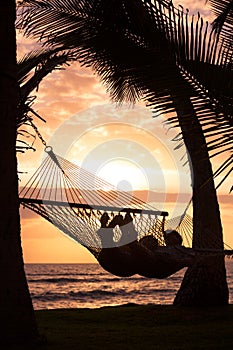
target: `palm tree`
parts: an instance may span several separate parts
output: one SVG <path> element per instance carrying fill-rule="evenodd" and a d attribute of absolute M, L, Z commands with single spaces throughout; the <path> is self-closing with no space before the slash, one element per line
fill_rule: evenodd
<path fill-rule="evenodd" d="M 19 99 L 19 94 L 16 76 L 17 74 L 16 56 L 15 15 L 16 12 L 14 0 L 1 1 L 0 8 L 0 42 L 1 46 L 0 61 L 2 67 L 0 76 L 1 88 L 1 95 L 0 99 L 1 111 L 1 134 L 2 142 L 0 156 L 1 182 L 0 187 L 1 197 L 0 222 L 1 220 L 0 242 L 1 276 L 0 303 L 0 307 L 2 323 L 1 327 L 0 340 L 1 344 L 10 341 L 19 343 L 34 340 L 37 336 L 37 329 L 30 297 L 24 271 L 21 245 L 20 238 L 20 228 L 18 198 L 18 187 L 17 166 L 15 149 L 16 139 L 16 122 L 17 106 Z"/>
<path fill-rule="evenodd" d="M 1 347 L 3 343 L 29 344 L 30 349 L 39 339 L 38 332 L 31 299 L 25 274 L 21 244 L 18 193 L 18 182 L 16 150 L 21 152 L 30 147 L 22 140 L 17 147 L 16 142 L 17 134 L 20 139 L 25 132 L 21 128 L 25 123 L 32 122 L 32 117 L 36 114 L 31 107 L 33 100 L 31 93 L 40 82 L 43 77 L 66 62 L 68 58 L 71 60 L 69 52 L 56 52 L 56 50 L 43 50 L 26 55 L 17 65 L 16 58 L 16 41 L 15 28 L 16 6 L 14 0 L 3 0 L 0 5 L 0 40 L 1 46 L 0 61 L 2 69 L 0 76 L 1 95 L 0 99 L 1 111 L 1 121 L 2 143 L 0 155 L 1 183 L 0 187 L 1 197 L 1 203 L 0 218 L 1 222 L 0 241 L 1 278 L 0 299 L 1 324 L 0 341 Z"/>
<path fill-rule="evenodd" d="M 26 29 L 26 33 L 39 37 L 47 45 L 58 48 L 68 48 L 76 52 L 77 57 L 84 65 L 91 66 L 101 78 L 114 100 L 121 102 L 125 100 L 134 101 L 142 97 L 155 112 L 164 113 L 173 113 L 173 117 L 169 118 L 169 122 L 177 124 L 180 128 L 182 137 L 189 154 L 193 171 L 193 249 L 223 250 L 223 239 L 220 215 L 213 175 L 230 173 L 232 161 L 232 140 L 233 129 L 232 114 L 232 49 L 222 43 L 219 31 L 212 30 L 201 17 L 189 19 L 189 14 L 181 8 L 176 9 L 169 0 L 117 0 L 90 0 L 86 1 L 66 0 L 56 0 L 48 2 L 44 0 L 25 1 L 20 25 Z M 188 269 L 174 303 L 184 305 L 224 305 L 228 303 L 228 290 L 226 280 L 226 274 L 223 254 L 214 255 L 199 255 L 194 265 Z M 210 155 L 221 154 L 228 155 L 220 168 L 213 174 Z"/>

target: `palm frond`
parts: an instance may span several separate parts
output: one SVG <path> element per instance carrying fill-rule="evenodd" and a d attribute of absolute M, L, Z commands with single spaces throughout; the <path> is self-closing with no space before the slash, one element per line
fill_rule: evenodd
<path fill-rule="evenodd" d="M 40 51 L 35 51 L 31 52 L 23 57 L 18 63 L 18 80 L 20 84 L 21 88 L 21 99 L 25 99 L 35 88 L 37 88 L 42 79 L 50 73 L 55 70 L 63 69 L 62 67 L 69 64 L 74 59 L 72 54 L 70 51 L 50 50 L 44 50 Z"/>
<path fill-rule="evenodd" d="M 113 99 L 121 102 L 126 99 L 133 101 L 143 97 L 155 111 L 160 113 L 175 112 L 176 108 L 173 102 L 173 94 L 183 99 L 191 97 L 196 114 L 203 126 L 204 133 L 209 139 L 209 151 L 219 148 L 232 152 L 233 126 L 233 92 L 232 47 L 220 41 L 220 32 L 215 30 L 198 15 L 190 17 L 188 11 L 184 11 L 180 6 L 177 10 L 170 1 L 148 0 L 55 0 L 51 1 L 41 0 L 23 1 L 24 5 L 18 25 L 26 30 L 27 35 L 33 34 L 47 45 L 57 48 L 63 48 L 73 50 L 82 64 L 93 67 L 95 71 L 101 78 Z M 186 115 L 184 123 L 191 123 L 190 116 Z M 216 139 L 215 144 L 212 143 L 212 138 Z"/>
<path fill-rule="evenodd" d="M 19 60 L 17 65 L 18 69 L 17 77 L 20 88 L 20 100 L 17 111 L 17 126 L 18 128 L 27 122 L 29 112 L 33 116 L 35 116 L 43 120 L 37 113 L 33 111 L 32 106 L 36 97 L 31 95 L 34 89 L 36 89 L 43 78 L 54 70 L 59 69 L 65 64 L 72 60 L 72 56 L 69 51 L 67 52 L 57 52 L 57 50 L 40 50 L 36 51 L 30 52 L 21 59 Z"/>
<path fill-rule="evenodd" d="M 166 1 L 113 1 L 99 0 L 79 1 L 75 0 L 69 1 L 57 0 L 48 2 L 44 0 L 24 1 L 30 6 L 24 10 L 23 20 L 18 23 L 26 29 L 27 34 L 33 34 L 41 39 L 46 39 L 47 44 L 60 45 L 77 50 L 77 57 L 86 65 L 93 66 L 106 82 L 110 79 L 109 89 L 114 92 L 114 84 L 110 78 L 111 74 L 106 74 L 106 69 L 113 69 L 118 85 L 122 82 L 122 89 L 129 87 L 131 80 L 124 77 L 117 78 L 117 65 L 121 65 L 123 54 L 126 66 L 133 58 L 138 67 L 138 61 L 142 59 L 144 55 L 151 56 L 150 60 L 146 59 L 145 64 L 152 65 L 153 59 L 155 64 L 173 66 L 175 71 L 177 66 L 181 68 L 183 73 L 187 71 L 189 80 L 192 79 L 202 85 L 202 89 L 209 92 L 213 99 L 222 97 L 223 101 L 219 106 L 226 105 L 226 94 L 232 91 L 232 52 L 219 45 L 219 36 L 210 30 L 208 23 L 204 25 L 203 19 L 199 16 L 197 20 L 189 19 L 188 12 L 184 13 L 182 9 L 177 10 L 172 4 Z M 141 93 L 126 92 L 125 96 L 141 96 Z M 232 94 L 226 106 L 232 107 Z M 113 96 L 117 98 L 117 93 L 113 92 Z M 228 79 L 228 87 L 226 83 L 226 75 Z M 122 96 L 121 90 L 119 90 L 120 96 Z"/>
<path fill-rule="evenodd" d="M 31 123 L 34 117 L 38 118 L 44 122 L 46 121 L 37 113 L 32 108 L 36 96 L 32 95 L 33 91 L 36 89 L 43 78 L 56 69 L 62 69 L 63 65 L 67 65 L 74 59 L 73 54 L 69 50 L 47 49 L 43 49 L 30 52 L 18 61 L 17 66 L 18 70 L 17 78 L 20 88 L 20 100 L 17 109 L 17 139 L 16 152 L 23 152 L 28 149 L 34 149 L 33 145 L 34 143 L 35 135 L 33 135 L 33 140 L 31 145 L 27 140 L 28 136 L 32 137 L 32 134 L 21 128 L 25 125 L 31 126 Z"/>
<path fill-rule="evenodd" d="M 42 49 L 40 50 L 30 51 L 22 57 L 18 59 L 17 64 L 17 79 L 20 84 L 24 82 L 27 78 L 29 73 L 44 61 L 52 56 L 52 54 L 56 53 L 58 51 L 55 49 L 50 50 L 48 49 Z"/>
<path fill-rule="evenodd" d="M 232 46 L 233 41 L 233 37 L 232 33 L 233 29 L 233 1 L 231 0 L 209 0 L 210 3 L 212 7 L 212 9 L 216 16 L 216 18 L 213 23 L 213 27 L 221 36 L 224 43 L 224 46 L 228 47 Z"/>

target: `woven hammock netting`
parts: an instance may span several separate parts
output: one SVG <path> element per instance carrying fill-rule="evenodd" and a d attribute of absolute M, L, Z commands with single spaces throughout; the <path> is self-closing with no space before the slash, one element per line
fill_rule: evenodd
<path fill-rule="evenodd" d="M 168 213 L 154 208 L 126 191 L 120 191 L 111 184 L 82 168 L 55 154 L 51 148 L 47 148 L 47 156 L 19 194 L 21 205 L 37 213 L 57 227 L 61 231 L 89 250 L 93 254 L 104 269 L 118 276 L 130 276 L 137 273 L 147 277 L 163 278 L 168 276 L 182 268 L 191 264 L 193 258 L 190 249 L 192 238 L 192 218 L 184 212 L 182 216 L 168 220 Z M 168 247 L 164 234 L 165 230 L 176 230 L 182 238 L 182 245 Z"/>

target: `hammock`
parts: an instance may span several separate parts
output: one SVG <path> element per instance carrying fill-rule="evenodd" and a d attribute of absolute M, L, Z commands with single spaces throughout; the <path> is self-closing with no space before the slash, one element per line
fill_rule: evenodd
<path fill-rule="evenodd" d="M 89 250 L 95 257 L 104 269 L 117 276 L 129 276 L 137 274 L 147 277 L 164 278 L 193 263 L 194 255 L 190 247 L 192 236 L 192 218 L 185 213 L 181 216 L 167 221 L 168 213 L 154 208 L 127 192 L 117 190 L 114 186 L 100 178 L 55 154 L 51 147 L 46 147 L 47 156 L 19 194 L 19 199 L 22 206 L 35 212 L 57 227 L 61 231 Z M 180 242 L 168 244 L 165 233 L 166 229 L 173 229 L 182 239 L 186 246 L 181 246 Z"/>

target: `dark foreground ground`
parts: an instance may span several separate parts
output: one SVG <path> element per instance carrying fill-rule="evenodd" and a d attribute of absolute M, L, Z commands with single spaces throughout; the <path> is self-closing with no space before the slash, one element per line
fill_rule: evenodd
<path fill-rule="evenodd" d="M 76 309 L 42 310 L 36 312 L 40 334 L 47 338 L 47 344 L 38 348 L 42 350 L 67 350 L 116 349 L 120 350 L 127 349 L 144 349 L 142 350 L 152 349 L 233 349 L 233 305 L 222 308 L 207 308 L 203 309 L 191 308 L 180 308 L 172 306 L 166 306 L 150 305 L 146 306 L 130 305 L 115 307 L 109 307 L 98 309 Z"/>

